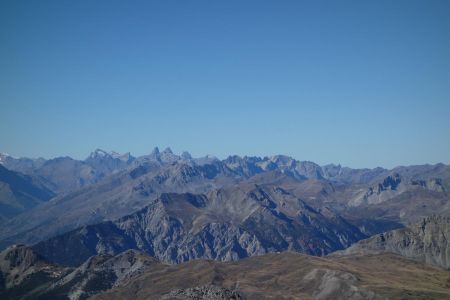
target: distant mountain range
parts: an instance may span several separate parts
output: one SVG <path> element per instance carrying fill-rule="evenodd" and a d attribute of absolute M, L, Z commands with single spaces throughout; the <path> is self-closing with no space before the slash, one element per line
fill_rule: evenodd
<path fill-rule="evenodd" d="M 321 257 L 339 250 L 333 256 L 382 254 L 392 252 L 414 260 L 443 267 L 449 267 L 448 222 L 450 215 L 450 166 L 442 164 L 397 167 L 393 169 L 353 169 L 336 165 L 320 166 L 310 161 L 301 161 L 282 155 L 267 157 L 230 156 L 223 160 L 210 156 L 194 159 L 187 151 L 178 156 L 168 148 L 162 151 L 156 148 L 149 155 L 139 157 L 96 149 L 84 161 L 63 157 L 48 160 L 42 159 L 16 158 L 0 154 L 0 248 L 5 249 L 14 244 L 28 245 L 10 249 L 23 249 L 56 268 L 58 274 L 68 274 L 94 257 L 111 258 L 130 250 L 152 256 L 159 262 L 178 264 L 195 259 L 211 259 L 221 261 L 236 261 L 247 257 L 265 255 L 269 253 L 292 251 Z M 69 287 L 65 284 L 72 281 L 66 278 L 62 285 L 65 295 L 91 295 L 78 281 Z M 196 293 L 198 285 L 178 288 L 195 288 L 182 293 Z M 46 274 L 41 282 L 55 285 Z M 112 282 L 106 289 L 112 288 L 116 283 Z M 57 291 L 46 286 L 45 291 Z"/>
<path fill-rule="evenodd" d="M 265 158 L 231 156 L 223 160 L 211 157 L 196 159 L 185 153 L 178 157 L 168 148 L 161 152 L 156 147 L 150 155 L 135 158 L 128 153 L 124 155 L 100 150 L 95 151 L 83 162 L 66 157 L 47 160 L 36 165 L 30 164 L 30 159 L 2 159 L 3 166 L 22 170 L 27 166 L 27 175 L 42 182 L 47 190 L 56 195 L 52 200 L 17 216 L 4 223 L 0 231 L 0 243 L 3 247 L 16 242 L 35 243 L 81 226 L 120 218 L 133 213 L 147 206 L 164 193 L 188 193 L 203 195 L 222 189 L 239 189 L 244 185 L 260 186 L 266 184 L 277 186 L 318 212 L 325 209 L 341 217 L 359 229 L 359 236 L 364 237 L 414 221 L 438 211 L 444 214 L 449 213 L 448 196 L 450 167 L 442 164 L 404 167 L 388 170 L 380 168 L 372 169 L 353 169 L 332 165 L 322 167 L 314 163 L 298 161 L 290 157 L 279 155 Z M 279 203 L 273 210 L 280 210 Z M 327 247 L 331 250 L 341 248 Z"/>

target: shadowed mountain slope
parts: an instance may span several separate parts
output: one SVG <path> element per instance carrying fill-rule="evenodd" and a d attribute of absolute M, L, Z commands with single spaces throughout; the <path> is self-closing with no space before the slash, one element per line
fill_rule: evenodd
<path fill-rule="evenodd" d="M 13 217 L 20 213 L 30 209 L 38 205 L 39 204 L 47 201 L 55 195 L 49 190 L 37 179 L 17 172 L 11 171 L 0 165 L 0 222 L 4 221 Z"/>
<path fill-rule="evenodd" d="M 235 188 L 239 190 L 239 186 L 250 182 L 257 185 L 273 184 L 288 192 L 319 213 L 329 211 L 342 217 L 355 226 L 366 236 L 393 229 L 418 220 L 438 211 L 444 215 L 450 215 L 450 204 L 448 190 L 449 167 L 442 164 L 405 167 L 399 167 L 391 171 L 380 168 L 372 169 L 353 169 L 331 165 L 322 167 L 311 162 L 299 161 L 287 156 L 279 155 L 264 158 L 231 156 L 224 160 L 211 157 L 193 159 L 186 153 L 182 156 L 175 155 L 169 148 L 162 151 L 155 149 L 150 155 L 134 158 L 130 154 L 123 155 L 97 150 L 85 161 L 76 161 L 69 158 L 61 158 L 48 161 L 38 169 L 48 171 L 47 177 L 55 176 L 61 182 L 69 180 L 75 187 L 84 186 L 72 192 L 60 194 L 49 202 L 42 204 L 27 212 L 23 213 L 4 224 L 0 229 L 0 249 L 15 243 L 25 243 L 30 245 L 85 225 L 114 220 L 133 213 L 150 204 L 163 193 L 184 193 L 205 194 L 221 188 Z M 83 180 L 74 180 L 73 174 L 86 174 Z M 61 167 L 51 167 L 57 162 Z"/>

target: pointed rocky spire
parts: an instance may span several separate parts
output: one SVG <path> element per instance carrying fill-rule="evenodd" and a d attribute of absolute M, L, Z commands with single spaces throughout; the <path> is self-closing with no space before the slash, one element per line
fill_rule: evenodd
<path fill-rule="evenodd" d="M 154 148 L 150 155 L 150 156 L 154 157 L 152 156 L 157 156 L 161 153 L 160 152 L 158 147 L 154 147 Z"/>

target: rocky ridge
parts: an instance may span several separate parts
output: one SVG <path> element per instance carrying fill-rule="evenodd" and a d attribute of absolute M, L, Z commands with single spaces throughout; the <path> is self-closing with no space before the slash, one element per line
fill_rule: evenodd
<path fill-rule="evenodd" d="M 92 255 L 101 254 L 109 254 L 114 255 L 128 249 L 137 249 L 166 262 L 177 263 L 199 258 L 226 261 L 272 252 L 291 250 L 316 255 L 323 255 L 339 249 L 343 249 L 366 236 L 340 216 L 328 210 L 317 211 L 298 198 L 275 186 L 266 186 L 250 185 L 239 189 L 219 189 L 206 195 L 186 194 L 163 194 L 150 205 L 135 213 L 112 222 L 107 222 L 86 226 L 59 236 L 40 242 L 32 247 L 35 251 L 50 261 L 62 264 L 76 266 Z"/>
<path fill-rule="evenodd" d="M 191 288 L 183 289 L 178 289 L 174 290 L 167 294 L 162 296 L 159 300 L 244 300 L 246 299 L 236 291 L 234 291 L 224 288 L 211 285 L 206 285 L 208 286 L 203 286 Z"/>
<path fill-rule="evenodd" d="M 435 215 L 423 219 L 422 221 L 407 227 L 381 233 L 370 238 L 361 241 L 340 253 L 347 254 L 364 254 L 386 252 L 391 252 L 421 262 L 446 268 L 450 268 L 450 218 Z"/>
<path fill-rule="evenodd" d="M 113 288 L 141 274 L 159 262 L 155 259 L 133 250 L 126 251 L 116 256 L 104 255 L 91 257 L 78 268 L 69 268 L 49 263 L 44 258 L 37 254 L 30 248 L 23 245 L 14 245 L 0 253 L 0 299 L 66 299 L 81 300 L 103 291 Z"/>

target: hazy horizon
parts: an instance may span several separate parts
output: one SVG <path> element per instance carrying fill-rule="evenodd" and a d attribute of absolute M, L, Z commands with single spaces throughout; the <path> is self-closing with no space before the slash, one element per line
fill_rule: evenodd
<path fill-rule="evenodd" d="M 96 148 L 131 153 L 138 156 L 150 153 L 155 145 L 170 146 L 176 154 L 186 150 L 196 157 L 210 154 L 222 158 L 231 155 L 265 156 L 283 154 L 323 165 L 333 163 L 354 168 L 392 167 L 402 165 L 450 163 L 450 1 L 407 1 L 348 1 L 344 3 L 333 1 L 310 2 L 302 1 L 238 1 L 216 2 L 137 1 L 132 3 L 117 1 L 42 1 L 36 2 L 4 1 L 0 5 L 0 151 L 14 156 L 51 158 L 66 155 L 83 160 Z"/>

